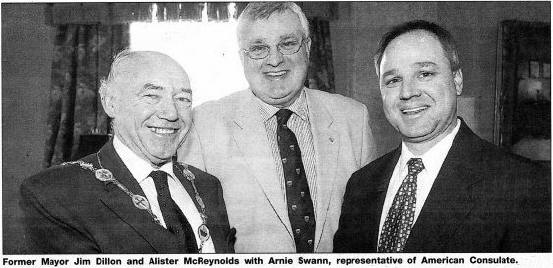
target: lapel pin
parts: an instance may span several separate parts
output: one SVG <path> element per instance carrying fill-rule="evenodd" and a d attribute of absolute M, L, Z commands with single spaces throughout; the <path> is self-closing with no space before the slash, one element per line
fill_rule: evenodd
<path fill-rule="evenodd" d="M 334 138 L 333 137 L 329 137 L 329 140 L 332 144 L 334 142 Z"/>

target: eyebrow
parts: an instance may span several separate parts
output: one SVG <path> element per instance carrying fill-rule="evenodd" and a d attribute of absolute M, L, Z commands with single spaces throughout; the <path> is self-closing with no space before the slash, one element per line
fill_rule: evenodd
<path fill-rule="evenodd" d="M 145 83 L 143 87 L 143 89 L 148 89 L 159 90 L 163 90 L 164 88 L 165 87 L 152 83 Z"/>
<path fill-rule="evenodd" d="M 437 66 L 437 64 L 433 62 L 418 62 L 411 64 L 418 67 L 430 67 Z M 382 76 L 383 77 L 390 75 L 393 75 L 397 73 L 398 71 L 398 69 L 392 69 L 383 73 Z"/>
<path fill-rule="evenodd" d="M 292 38 L 296 38 L 298 37 L 294 34 L 288 34 L 280 36 L 280 39 Z"/>
<path fill-rule="evenodd" d="M 423 67 L 436 66 L 437 64 L 433 62 L 415 62 L 417 63 L 412 64 L 417 66 L 419 67 Z"/>
<path fill-rule="evenodd" d="M 383 73 L 382 76 L 383 77 L 390 75 L 396 74 L 398 70 L 396 69 L 391 69 L 393 70 L 389 70 Z"/>
<path fill-rule="evenodd" d="M 265 44 L 267 43 L 267 39 L 265 38 L 259 38 L 248 41 L 248 44 Z M 298 38 L 299 37 L 292 33 L 288 34 L 282 35 L 279 37 L 282 41 L 282 39 L 294 38 Z"/>
<path fill-rule="evenodd" d="M 144 89 L 161 90 L 165 89 L 164 88 L 163 86 L 157 85 L 153 83 L 146 83 L 143 88 Z M 192 93 L 192 90 L 189 88 L 179 88 L 180 91 L 183 91 L 187 93 Z"/>

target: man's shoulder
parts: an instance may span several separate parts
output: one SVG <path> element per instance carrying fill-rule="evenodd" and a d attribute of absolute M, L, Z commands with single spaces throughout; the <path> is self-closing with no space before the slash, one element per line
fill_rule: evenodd
<path fill-rule="evenodd" d="M 492 170 L 498 173 L 504 172 L 511 173 L 515 171 L 518 172 L 533 170 L 537 172 L 545 172 L 544 167 L 526 158 L 514 154 L 504 149 L 481 138 L 471 131 L 467 126 L 464 133 L 468 138 L 455 142 L 460 142 L 457 146 L 468 152 L 472 157 L 469 159 L 465 159 L 465 161 L 469 161 L 475 165 L 480 167 L 481 170 Z"/>
<path fill-rule="evenodd" d="M 186 164 L 182 162 L 176 162 L 177 166 L 178 165 L 183 169 L 187 169 L 194 174 L 195 178 L 202 181 L 203 182 L 211 184 L 220 184 L 219 180 L 214 176 L 192 165 Z"/>
<path fill-rule="evenodd" d="M 350 110 L 366 110 L 366 106 L 362 103 L 349 97 L 334 93 L 330 93 L 318 90 L 312 89 L 304 89 L 309 98 L 313 101 L 317 101 L 324 104 L 337 110 L 339 110 L 335 108 L 338 107 Z"/>
<path fill-rule="evenodd" d="M 211 100 L 204 103 L 194 108 L 194 115 L 210 115 L 214 113 L 223 114 L 227 113 L 236 109 L 236 107 L 242 105 L 246 99 L 250 98 L 249 94 L 251 94 L 248 89 L 244 90 L 238 91 L 226 96 L 216 100 Z"/>
<path fill-rule="evenodd" d="M 399 149 L 396 149 L 383 155 L 369 163 L 352 174 L 352 178 L 351 176 L 352 183 L 361 183 L 366 182 L 370 178 L 381 175 L 381 173 L 388 169 L 396 164 L 398 159 L 399 153 Z"/>
<path fill-rule="evenodd" d="M 71 162 L 67 162 L 47 168 L 34 175 L 23 180 L 20 188 L 24 191 L 29 191 L 37 193 L 41 193 L 50 194 L 59 193 L 63 196 L 69 197 L 73 194 L 69 191 L 78 190 L 87 187 L 92 184 L 97 184 L 98 182 L 91 168 L 93 166 L 88 156 L 80 160 Z"/>
<path fill-rule="evenodd" d="M 488 163 L 485 167 L 495 172 L 518 173 L 540 173 L 544 174 L 548 172 L 545 167 L 531 160 L 521 156 L 519 156 L 507 151 L 506 150 L 488 142 L 483 140 L 482 142 L 483 162 Z"/>

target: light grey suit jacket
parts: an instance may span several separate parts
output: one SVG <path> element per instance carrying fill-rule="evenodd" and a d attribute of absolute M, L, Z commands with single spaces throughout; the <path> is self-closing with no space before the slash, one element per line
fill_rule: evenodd
<path fill-rule="evenodd" d="M 292 230 L 288 216 L 287 205 L 275 164 L 256 98 L 250 90 L 244 90 L 233 94 L 216 101 L 208 102 L 194 109 L 194 125 L 185 142 L 178 152 L 179 160 L 204 170 L 220 179 L 231 226 L 237 229 L 235 249 L 237 253 L 270 252 L 296 252 Z M 368 122 L 368 113 L 365 105 L 346 97 L 305 88 L 306 96 L 315 152 L 316 166 L 317 195 L 315 246 L 315 252 L 332 252 L 333 236 L 337 229 L 345 187 L 351 174 L 375 158 L 376 149 Z"/>

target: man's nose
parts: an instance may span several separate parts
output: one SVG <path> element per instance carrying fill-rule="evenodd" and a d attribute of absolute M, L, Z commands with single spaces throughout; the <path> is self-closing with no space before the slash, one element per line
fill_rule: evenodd
<path fill-rule="evenodd" d="M 421 92 L 420 84 L 415 80 L 417 79 L 407 79 L 409 80 L 404 80 L 401 86 L 400 91 L 400 96 L 399 96 L 401 100 L 407 100 L 413 97 L 417 97 L 421 95 L 422 90 Z"/>
<path fill-rule="evenodd" d="M 284 55 L 279 51 L 277 47 L 276 47 L 269 49 L 269 53 L 266 60 L 268 65 L 275 67 L 281 64 L 283 60 Z"/>
<path fill-rule="evenodd" d="M 158 116 L 162 119 L 164 119 L 170 121 L 176 121 L 178 118 L 178 113 L 176 105 L 172 98 L 166 98 L 165 100 L 159 103 L 159 108 Z"/>

